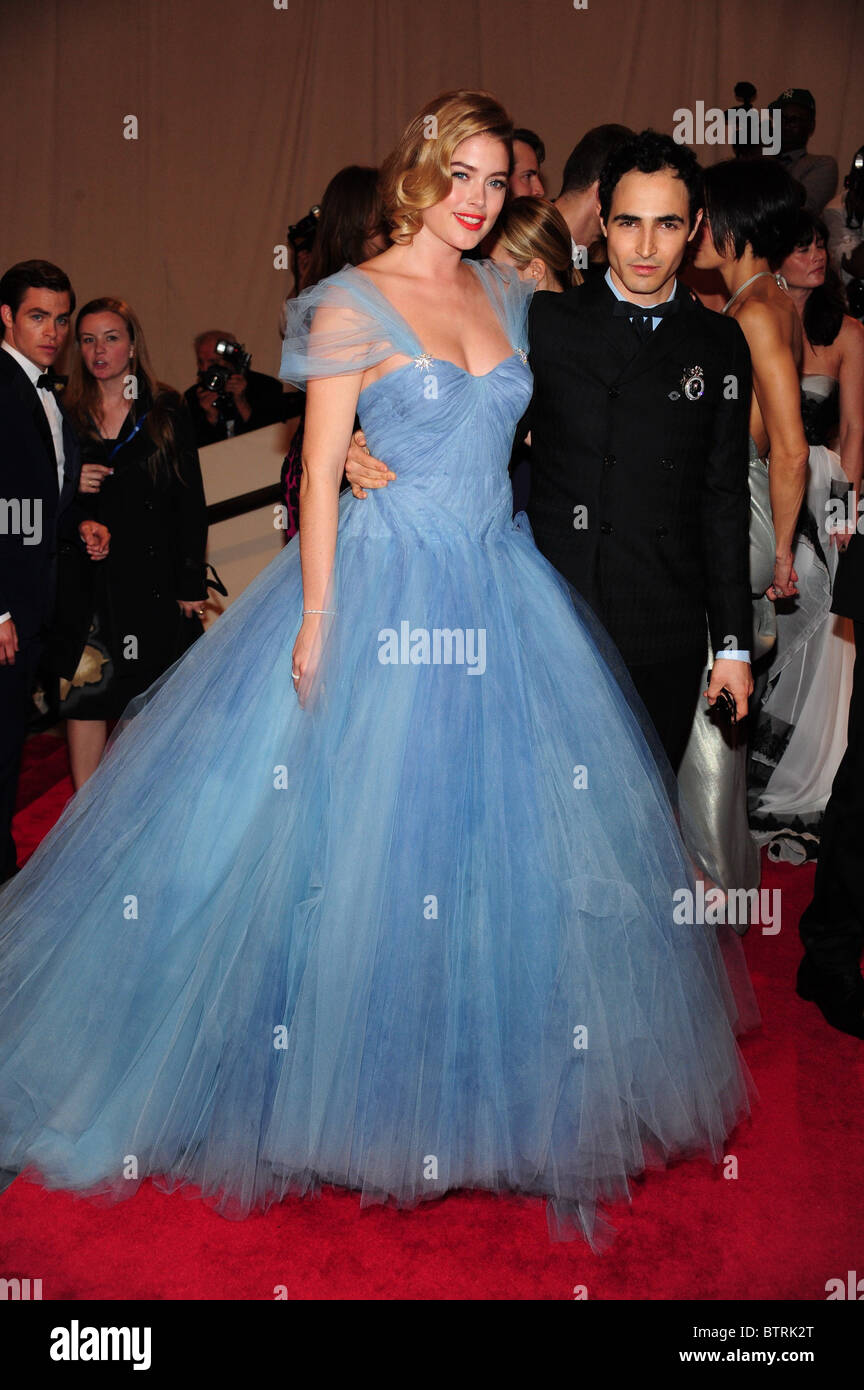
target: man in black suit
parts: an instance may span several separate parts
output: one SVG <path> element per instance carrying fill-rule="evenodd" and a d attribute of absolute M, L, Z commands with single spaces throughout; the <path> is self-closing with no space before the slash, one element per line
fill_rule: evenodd
<path fill-rule="evenodd" d="M 847 749 L 836 774 L 823 821 L 813 899 L 801 918 L 799 929 L 805 953 L 798 970 L 797 991 L 802 998 L 816 1003 L 829 1024 L 841 1031 L 864 1039 L 864 980 L 859 970 L 864 940 L 864 715 L 864 518 L 839 563 L 831 611 L 854 620 L 856 655 L 849 715 Z"/>
<path fill-rule="evenodd" d="M 57 534 L 78 533 L 92 560 L 108 555 L 108 529 L 89 519 L 76 502 L 80 465 L 77 441 L 56 396 L 64 381 L 52 370 L 68 334 L 74 298 L 67 276 L 57 267 L 41 260 L 15 264 L 0 280 L 0 318 L 4 335 L 0 352 L 0 661 L 0 883 L 16 871 L 16 853 L 11 831 L 21 754 L 31 710 L 31 689 L 41 653 L 43 637 L 55 607 Z"/>
<path fill-rule="evenodd" d="M 752 685 L 749 661 L 751 631 L 747 446 L 751 375 L 748 347 L 738 324 L 705 309 L 674 276 L 701 220 L 699 168 L 693 155 L 668 137 L 647 130 L 626 142 L 609 158 L 599 181 L 599 212 L 609 260 L 608 271 L 565 293 L 536 295 L 529 319 L 534 392 L 529 414 L 532 442 L 532 484 L 528 512 L 538 547 L 587 600 L 615 641 L 674 768 L 680 763 L 694 716 L 709 632 L 716 657 L 707 694 L 712 706 L 724 685 L 734 696 L 738 717 L 745 718 Z"/>

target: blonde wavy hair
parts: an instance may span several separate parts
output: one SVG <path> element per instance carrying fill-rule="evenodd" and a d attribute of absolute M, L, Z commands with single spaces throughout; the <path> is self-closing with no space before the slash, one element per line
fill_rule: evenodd
<path fill-rule="evenodd" d="M 583 275 L 573 266 L 571 236 L 565 219 L 552 204 L 535 196 L 521 196 L 506 204 L 494 228 L 494 244 L 507 251 L 519 270 L 524 270 L 535 257 L 542 260 L 561 288 L 566 289 L 583 282 Z"/>
<path fill-rule="evenodd" d="M 510 117 L 494 96 L 487 92 L 461 89 L 441 94 L 417 113 L 404 131 L 397 145 L 382 165 L 380 185 L 385 217 L 391 228 L 389 236 L 397 244 L 409 244 L 422 226 L 422 212 L 446 198 L 452 189 L 451 162 L 455 149 L 464 140 L 479 135 L 487 135 L 501 140 L 506 146 L 511 166 L 513 125 Z"/>

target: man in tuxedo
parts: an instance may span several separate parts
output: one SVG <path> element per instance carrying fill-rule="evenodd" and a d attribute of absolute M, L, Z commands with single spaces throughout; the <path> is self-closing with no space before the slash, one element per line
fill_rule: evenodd
<path fill-rule="evenodd" d="M 21 754 L 32 706 L 31 689 L 41 653 L 44 634 L 55 606 L 57 536 L 78 533 L 92 560 L 108 555 L 108 529 L 89 518 L 76 501 L 81 462 L 76 439 L 57 397 L 64 380 L 52 370 L 68 334 L 74 298 L 67 275 L 48 262 L 34 260 L 13 265 L 0 280 L 0 318 L 4 337 L 0 349 L 0 697 L 0 883 L 16 872 L 16 853 L 11 831 Z"/>
<path fill-rule="evenodd" d="M 599 215 L 610 267 L 569 292 L 535 296 L 529 321 L 534 392 L 529 414 L 532 442 L 532 484 L 528 512 L 539 549 L 585 598 L 612 635 L 675 770 L 683 755 L 698 701 L 708 635 L 716 657 L 707 694 L 712 706 L 724 686 L 733 694 L 738 718 L 746 717 L 750 692 L 751 602 L 749 576 L 748 428 L 752 373 L 747 345 L 738 324 L 708 310 L 676 279 L 676 271 L 701 222 L 699 166 L 691 152 L 665 135 L 646 130 L 620 146 L 605 164 L 598 186 Z"/>
<path fill-rule="evenodd" d="M 798 970 L 797 991 L 802 998 L 816 1003 L 829 1025 L 864 1040 L 864 984 L 860 968 L 864 939 L 864 759 L 864 535 L 859 528 L 839 562 L 831 611 L 854 620 L 856 655 L 849 715 L 847 749 L 837 771 L 823 821 L 813 899 L 801 918 L 799 929 L 805 953 Z"/>
<path fill-rule="evenodd" d="M 676 279 L 676 271 L 702 220 L 700 168 L 691 152 L 664 135 L 648 130 L 619 144 L 605 164 L 598 183 L 598 211 L 610 268 L 569 291 L 534 295 L 529 319 L 534 395 L 525 423 L 531 428 L 531 495 L 528 511 L 538 548 L 590 604 L 614 640 L 675 771 L 684 753 L 696 709 L 709 634 L 716 659 L 706 696 L 713 706 L 725 685 L 740 719 L 746 716 L 753 685 L 749 661 L 752 625 L 749 568 L 748 426 L 751 390 L 750 355 L 737 323 L 705 309 Z M 355 434 L 345 467 L 354 492 L 387 485 L 392 473 L 364 452 L 365 440 Z"/>

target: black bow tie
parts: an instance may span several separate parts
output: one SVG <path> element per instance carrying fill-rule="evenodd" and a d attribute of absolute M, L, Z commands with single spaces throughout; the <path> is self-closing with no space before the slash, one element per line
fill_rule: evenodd
<path fill-rule="evenodd" d="M 67 383 L 68 377 L 57 373 L 50 369 L 39 376 L 36 383 L 37 389 L 46 389 L 56 393 L 62 390 Z"/>
<path fill-rule="evenodd" d="M 613 316 L 620 317 L 628 317 L 642 320 L 658 317 L 662 318 L 670 314 L 678 312 L 680 308 L 680 300 L 676 297 L 665 302 L 651 306 L 644 306 L 633 303 L 628 300 L 616 300 L 613 310 Z"/>

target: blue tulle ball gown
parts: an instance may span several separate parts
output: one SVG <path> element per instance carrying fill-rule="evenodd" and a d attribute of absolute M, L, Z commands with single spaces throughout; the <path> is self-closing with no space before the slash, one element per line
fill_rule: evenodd
<path fill-rule="evenodd" d="M 99 768 L 0 899 L 0 1166 L 49 1186 L 118 1200 L 148 1176 L 167 1191 L 185 1185 L 231 1217 L 332 1183 L 408 1207 L 458 1187 L 545 1196 L 553 1234 L 600 1240 L 599 1203 L 628 1194 L 628 1177 L 678 1154 L 722 1155 L 724 1139 L 748 1109 L 748 1079 L 735 1040 L 736 1008 L 712 928 L 675 923 L 675 894 L 692 883 L 664 777 L 599 629 L 535 546 L 523 515 L 513 521 L 507 466 L 514 429 L 532 394 L 525 330 L 529 292 L 507 268 L 474 264 L 506 331 L 513 353 L 482 377 L 431 357 L 366 273 L 349 266 L 292 302 L 281 374 L 298 383 L 387 361 L 390 370 L 361 393 L 358 412 L 372 452 L 390 463 L 398 479 L 362 501 L 343 494 L 331 597 L 318 662 L 299 703 L 292 681 L 292 649 L 303 606 L 298 538 L 289 543 L 186 656 L 137 701 Z"/>

